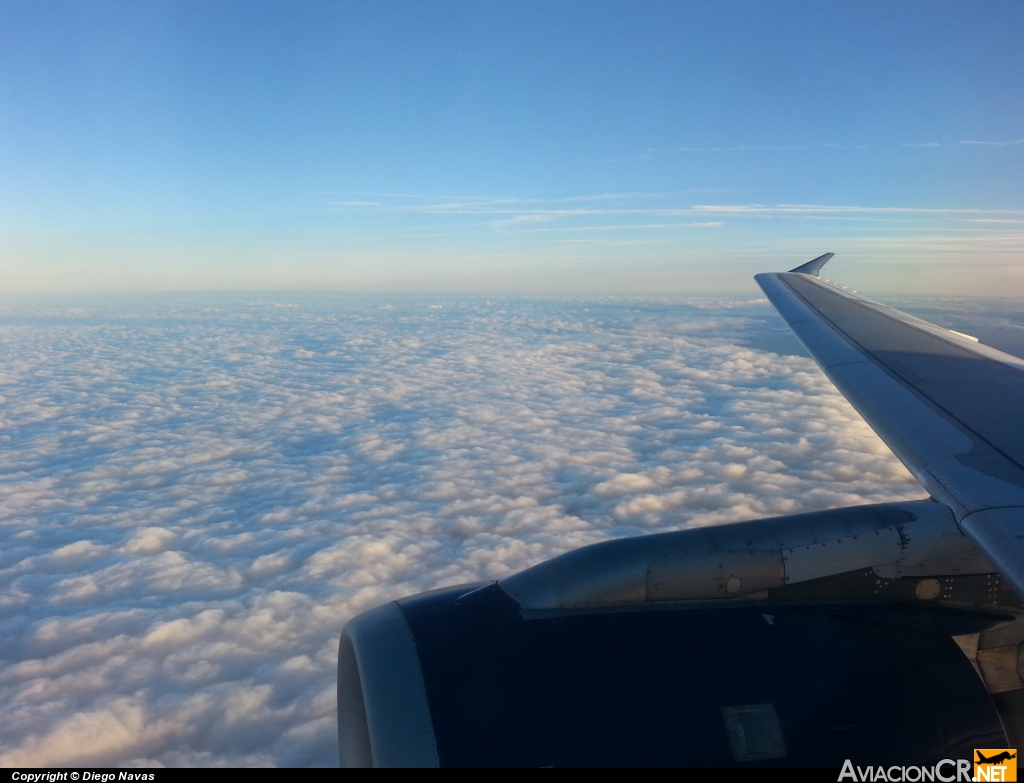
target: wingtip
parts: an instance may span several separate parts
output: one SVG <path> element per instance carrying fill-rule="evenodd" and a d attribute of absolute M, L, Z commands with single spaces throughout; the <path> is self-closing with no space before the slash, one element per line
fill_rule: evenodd
<path fill-rule="evenodd" d="M 836 254 L 833 253 L 827 253 L 816 258 L 789 271 L 792 273 L 799 273 L 810 274 L 815 276 L 819 276 L 820 269 Z"/>

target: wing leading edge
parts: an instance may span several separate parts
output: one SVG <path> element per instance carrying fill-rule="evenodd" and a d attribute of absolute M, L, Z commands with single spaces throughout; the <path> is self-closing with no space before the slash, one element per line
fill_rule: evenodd
<path fill-rule="evenodd" d="M 818 276 L 820 269 L 833 255 L 828 253 L 787 273 L 760 273 L 755 279 L 828 377 L 931 495 L 951 508 L 962 531 L 976 543 L 1020 595 L 1024 597 L 1024 361 L 979 343 L 974 338 L 931 324 L 874 301 Z"/>

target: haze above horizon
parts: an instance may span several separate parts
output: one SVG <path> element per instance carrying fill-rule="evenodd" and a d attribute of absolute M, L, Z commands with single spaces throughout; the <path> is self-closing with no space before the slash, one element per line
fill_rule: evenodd
<path fill-rule="evenodd" d="M 1003 2 L 913 2 L 894 4 L 794 2 L 504 3 L 64 2 L 0 5 L 0 291 L 314 290 L 480 293 L 754 292 L 752 273 L 790 267 L 829 250 L 838 254 L 829 272 L 854 288 L 885 293 L 1020 295 L 1024 290 L 1024 194 L 1023 5 Z"/>

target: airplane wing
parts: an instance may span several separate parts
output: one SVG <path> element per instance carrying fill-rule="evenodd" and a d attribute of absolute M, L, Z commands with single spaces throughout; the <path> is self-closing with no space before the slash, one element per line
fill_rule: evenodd
<path fill-rule="evenodd" d="M 832 256 L 831 252 L 786 273 L 759 274 L 755 279 L 825 373 L 933 497 L 951 508 L 962 531 L 969 536 L 1017 591 L 1024 597 L 1024 361 L 981 344 L 976 338 L 933 325 L 821 278 L 819 272 Z"/>
<path fill-rule="evenodd" d="M 819 278 L 830 253 L 787 273 L 758 275 L 757 281 L 832 381 L 925 486 L 934 499 L 867 505 L 606 541 L 571 551 L 489 584 L 453 585 L 390 602 L 352 618 L 341 635 L 338 664 L 339 749 L 342 766 L 807 767 L 930 765 L 954 758 L 967 771 L 975 748 L 1024 747 L 1024 601 L 1024 362 Z"/>

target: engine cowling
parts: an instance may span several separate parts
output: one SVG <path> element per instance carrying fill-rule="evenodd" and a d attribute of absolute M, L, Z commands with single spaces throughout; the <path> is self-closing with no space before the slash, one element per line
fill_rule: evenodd
<path fill-rule="evenodd" d="M 973 747 L 1002 747 L 1008 738 L 988 688 L 953 637 L 978 633 L 1024 613 L 1012 591 L 992 591 L 990 565 L 965 542 L 944 506 L 927 502 L 834 511 L 609 542 L 569 553 L 496 583 L 445 588 L 390 603 L 352 619 L 343 633 L 339 657 L 339 739 L 344 766 L 534 766 L 839 767 L 847 757 L 864 764 L 932 764 L 943 758 L 970 758 Z M 832 573 L 820 574 L 794 555 L 828 547 Z M 935 591 L 937 574 L 953 571 Z"/>

